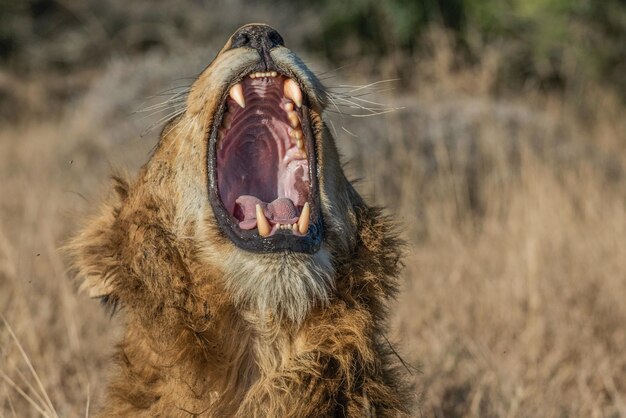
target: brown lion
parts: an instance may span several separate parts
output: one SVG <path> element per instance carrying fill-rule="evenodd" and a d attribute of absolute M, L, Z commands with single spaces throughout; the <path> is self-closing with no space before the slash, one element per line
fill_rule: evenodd
<path fill-rule="evenodd" d="M 328 96 L 318 79 L 284 43 L 278 32 L 265 24 L 249 24 L 238 29 L 191 87 L 184 112 L 166 124 L 155 152 L 133 182 L 115 178 L 116 196 L 68 245 L 85 290 L 122 312 L 127 329 L 115 352 L 116 365 L 100 415 L 104 417 L 369 417 L 393 417 L 408 414 L 408 380 L 384 335 L 387 302 L 396 293 L 400 243 L 387 220 L 378 209 L 367 206 L 344 175 L 334 140 L 322 119 Z"/>

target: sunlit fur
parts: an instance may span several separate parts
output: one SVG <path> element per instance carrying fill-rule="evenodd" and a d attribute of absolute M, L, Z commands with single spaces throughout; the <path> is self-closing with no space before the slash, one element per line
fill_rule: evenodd
<path fill-rule="evenodd" d="M 400 245 L 386 219 L 362 201 L 344 175 L 334 141 L 322 120 L 325 105 L 322 85 L 290 50 L 280 46 L 270 52 L 277 66 L 294 70 L 311 104 L 310 116 L 317 146 L 321 202 L 326 234 L 321 250 L 312 255 L 292 253 L 256 254 L 239 249 L 218 229 L 207 195 L 207 144 L 215 113 L 230 82 L 259 60 L 259 53 L 247 48 L 228 49 L 230 41 L 192 86 L 184 113 L 165 126 L 157 149 L 134 181 L 116 178 L 114 196 L 68 245 L 84 290 L 121 309 L 127 331 L 116 349 L 116 368 L 99 416 L 186 417 L 196 414 L 209 417 L 235 416 L 254 417 L 399 416 L 407 412 L 406 379 L 383 335 L 387 300 L 395 294 Z"/>

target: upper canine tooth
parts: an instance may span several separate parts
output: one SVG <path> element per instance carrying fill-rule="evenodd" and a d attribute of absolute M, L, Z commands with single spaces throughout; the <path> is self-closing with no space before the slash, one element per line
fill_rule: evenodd
<path fill-rule="evenodd" d="M 271 73 L 270 73 L 272 77 L 277 77 L 278 73 L 275 71 L 271 71 Z"/>
<path fill-rule="evenodd" d="M 302 103 L 302 92 L 297 82 L 292 79 L 287 79 L 284 84 L 284 95 L 288 98 L 294 101 L 297 107 L 301 107 Z"/>
<path fill-rule="evenodd" d="M 243 91 L 243 87 L 241 83 L 236 83 L 238 84 L 233 85 L 230 90 L 229 93 L 230 97 L 242 108 L 245 108 L 245 101 Z"/>
<path fill-rule="evenodd" d="M 308 202 L 307 201 L 304 205 L 301 213 L 297 223 L 298 225 L 298 232 L 302 234 L 306 234 L 308 230 L 310 219 L 310 207 Z"/>
<path fill-rule="evenodd" d="M 271 227 L 267 219 L 264 214 L 262 207 L 258 203 L 256 206 L 256 213 L 257 225 L 258 231 L 260 236 L 265 237 L 269 235 L 271 231 Z"/>

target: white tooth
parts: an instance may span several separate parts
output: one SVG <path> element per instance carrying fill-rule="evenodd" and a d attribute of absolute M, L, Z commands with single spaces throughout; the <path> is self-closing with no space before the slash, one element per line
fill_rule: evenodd
<path fill-rule="evenodd" d="M 296 81 L 292 79 L 287 79 L 284 84 L 284 95 L 288 98 L 294 101 L 297 107 L 301 107 L 302 103 L 302 92 Z"/>
<path fill-rule="evenodd" d="M 293 103 L 289 102 L 287 103 L 285 103 L 284 106 L 285 111 L 289 112 L 294 110 L 294 106 Z"/>
<path fill-rule="evenodd" d="M 237 83 L 231 87 L 229 94 L 232 99 L 242 108 L 245 108 L 245 101 L 243 91 L 243 87 L 241 83 Z"/>
<path fill-rule="evenodd" d="M 302 131 L 298 129 L 290 129 L 289 131 L 289 135 L 293 138 L 297 140 L 298 140 L 302 139 L 303 135 Z"/>
<path fill-rule="evenodd" d="M 249 74 L 249 77 L 254 79 L 255 77 L 256 79 L 256 75 L 254 73 L 250 73 L 252 74 Z"/>
<path fill-rule="evenodd" d="M 310 207 L 308 202 L 307 201 L 304 205 L 301 213 L 297 223 L 298 227 L 298 231 L 302 234 L 306 234 L 308 230 L 310 219 Z"/>
<path fill-rule="evenodd" d="M 276 71 L 272 71 L 271 74 L 272 77 L 277 77 L 278 73 Z"/>
<path fill-rule="evenodd" d="M 287 114 L 290 124 L 292 128 L 297 128 L 299 125 L 299 120 L 296 112 L 288 112 Z"/>
<path fill-rule="evenodd" d="M 292 226 L 292 230 L 295 231 L 299 230 L 298 229 L 298 227 L 297 223 L 294 223 Z"/>
<path fill-rule="evenodd" d="M 271 231 L 271 227 L 267 219 L 264 214 L 263 210 L 258 203 L 256 206 L 256 213 L 257 225 L 258 231 L 260 236 L 265 237 L 269 235 Z"/>

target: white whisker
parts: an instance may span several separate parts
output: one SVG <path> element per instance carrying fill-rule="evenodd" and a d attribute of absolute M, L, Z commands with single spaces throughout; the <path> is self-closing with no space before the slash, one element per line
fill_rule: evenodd
<path fill-rule="evenodd" d="M 159 126 L 163 123 L 173 119 L 179 116 L 185 112 L 185 108 L 183 107 L 184 108 L 178 109 L 159 119 L 153 124 L 145 130 L 142 132 L 140 136 L 143 137 L 149 133 L 154 129 Z"/>
<path fill-rule="evenodd" d="M 342 130 L 349 134 L 350 135 L 356 138 L 358 138 L 358 136 L 350 131 L 346 128 L 343 126 L 342 125 Z"/>

